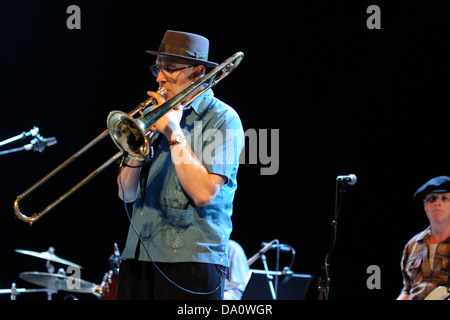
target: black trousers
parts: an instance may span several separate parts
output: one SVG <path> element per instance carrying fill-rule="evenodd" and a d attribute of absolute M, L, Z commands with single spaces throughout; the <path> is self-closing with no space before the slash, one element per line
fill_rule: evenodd
<path fill-rule="evenodd" d="M 116 299 L 122 300 L 223 300 L 224 283 L 226 271 L 225 267 L 213 264 L 199 263 L 190 262 L 184 263 L 155 263 L 162 272 L 171 280 L 181 287 L 188 290 L 196 293 L 189 292 L 178 287 L 165 278 L 163 274 L 155 268 L 152 262 L 145 262 L 132 259 L 122 260 L 120 267 L 117 284 L 117 290 Z"/>

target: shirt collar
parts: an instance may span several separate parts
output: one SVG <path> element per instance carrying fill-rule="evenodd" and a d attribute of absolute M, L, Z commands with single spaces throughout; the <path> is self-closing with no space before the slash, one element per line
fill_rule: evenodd
<path fill-rule="evenodd" d="M 417 238 L 416 241 L 420 241 L 425 240 L 425 239 L 430 237 L 431 230 L 431 226 L 428 226 L 425 230 L 420 233 Z"/>
<path fill-rule="evenodd" d="M 202 115 L 203 113 L 209 106 L 210 98 L 211 100 L 214 96 L 212 89 L 208 89 L 190 104 L 187 109 L 191 108 L 195 111 L 198 116 Z"/>
<path fill-rule="evenodd" d="M 428 226 L 427 228 L 418 235 L 416 241 L 423 241 L 429 239 L 431 236 L 431 226 Z M 450 242 L 450 237 L 449 237 L 442 242 Z"/>

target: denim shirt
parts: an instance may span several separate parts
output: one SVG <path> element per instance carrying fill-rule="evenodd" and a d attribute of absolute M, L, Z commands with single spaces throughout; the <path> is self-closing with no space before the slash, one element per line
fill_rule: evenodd
<path fill-rule="evenodd" d="M 137 198 L 134 203 L 132 221 L 153 261 L 170 263 L 177 262 L 194 262 L 209 263 L 228 266 L 228 243 L 232 228 L 231 220 L 233 199 L 237 186 L 236 178 L 239 164 L 239 156 L 244 144 L 244 134 L 240 118 L 232 108 L 214 97 L 210 88 L 183 111 L 183 116 L 180 124 L 188 143 L 198 158 L 210 173 L 218 174 L 226 177 L 226 181 L 210 204 L 204 207 L 197 207 L 189 196 L 183 189 L 178 179 L 172 159 L 167 139 L 163 136 L 156 151 L 149 171 L 145 194 L 145 201 L 142 200 L 140 186 L 137 192 Z M 130 225 L 125 248 L 121 259 L 134 259 L 139 239 Z M 140 261 L 151 261 L 141 243 L 138 255 Z"/>

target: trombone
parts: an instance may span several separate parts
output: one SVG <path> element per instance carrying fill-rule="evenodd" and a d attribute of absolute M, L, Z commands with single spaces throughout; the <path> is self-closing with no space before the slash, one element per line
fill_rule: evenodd
<path fill-rule="evenodd" d="M 240 63 L 244 56 L 243 52 L 237 52 L 212 70 L 190 86 L 163 104 L 146 112 L 152 104 L 157 102 L 151 97 L 142 102 L 132 111 L 128 114 L 120 111 L 111 111 L 107 120 L 108 129 L 103 132 L 53 170 L 46 175 L 17 197 L 14 202 L 14 212 L 19 219 L 32 225 L 36 221 L 46 214 L 114 162 L 123 156 L 128 156 L 141 161 L 151 154 L 151 146 L 150 129 L 152 125 L 172 109 L 181 103 L 185 108 L 207 90 L 214 86 L 233 71 Z M 121 151 L 116 154 L 96 169 L 41 211 L 31 215 L 26 215 L 20 211 L 19 205 L 20 201 L 31 193 L 108 135 L 108 132 L 114 142 Z M 138 113 L 141 117 L 134 118 Z"/>

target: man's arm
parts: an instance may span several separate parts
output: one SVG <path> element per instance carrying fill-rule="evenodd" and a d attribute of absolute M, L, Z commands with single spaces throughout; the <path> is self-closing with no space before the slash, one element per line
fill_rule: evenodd
<path fill-rule="evenodd" d="M 133 202 L 136 198 L 137 189 L 139 184 L 140 172 L 142 162 L 133 159 L 129 159 L 127 164 L 128 166 L 124 166 L 121 170 L 117 178 L 118 190 L 119 197 L 126 202 Z"/>
<path fill-rule="evenodd" d="M 152 131 L 157 130 L 166 136 L 168 141 L 172 141 L 177 136 L 182 137 L 182 142 L 174 145 L 170 145 L 172 160 L 174 164 L 178 179 L 185 192 L 187 193 L 197 206 L 201 207 L 210 204 L 217 194 L 222 186 L 227 181 L 226 177 L 214 173 L 210 173 L 196 156 L 184 137 L 183 132 L 180 126 L 183 110 L 183 106 L 180 104 L 167 113 L 154 124 Z M 159 105 L 165 102 L 160 95 L 153 92 L 148 92 L 148 94 L 158 100 Z"/>
<path fill-rule="evenodd" d="M 194 201 L 195 205 L 201 207 L 209 205 L 214 199 L 220 189 L 227 180 L 227 178 L 219 174 L 209 173 L 205 167 L 195 155 L 192 149 L 182 134 L 181 130 L 172 133 L 172 136 L 182 137 L 182 142 L 174 145 L 170 146 L 172 160 L 180 183 L 184 190 L 190 197 Z"/>

